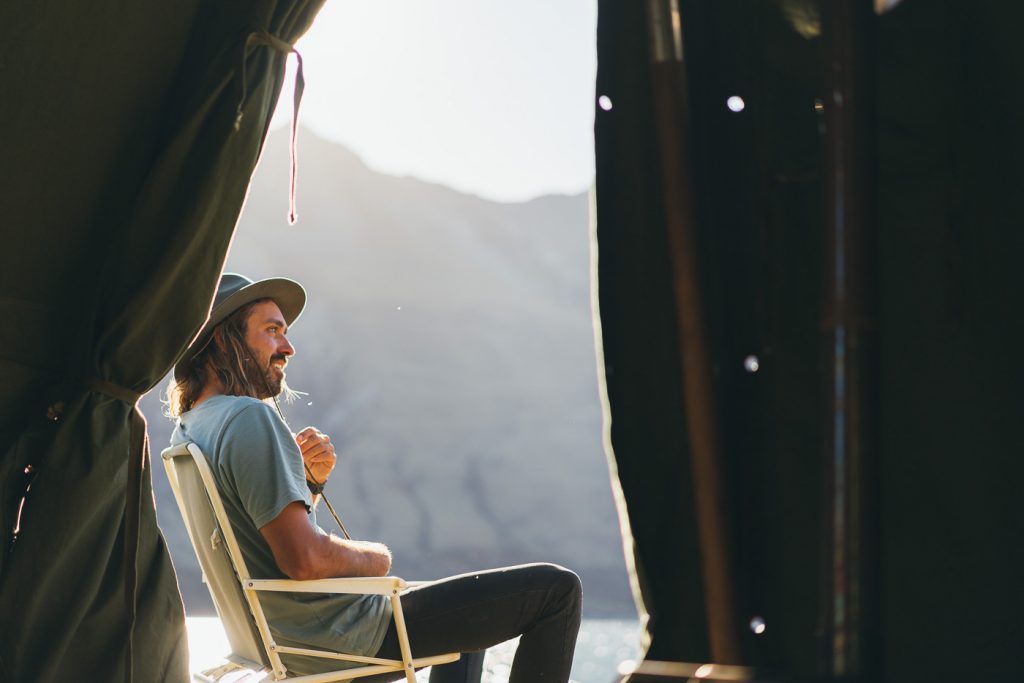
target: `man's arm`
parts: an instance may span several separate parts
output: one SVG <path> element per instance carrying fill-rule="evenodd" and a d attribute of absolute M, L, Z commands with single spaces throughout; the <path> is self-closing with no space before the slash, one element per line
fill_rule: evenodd
<path fill-rule="evenodd" d="M 323 532 L 310 522 L 304 505 L 297 501 L 287 505 L 279 515 L 259 529 L 271 549 L 278 568 L 291 579 L 304 580 L 339 577 L 386 576 L 391 569 L 391 554 L 387 547 L 379 543 L 345 540 Z"/>

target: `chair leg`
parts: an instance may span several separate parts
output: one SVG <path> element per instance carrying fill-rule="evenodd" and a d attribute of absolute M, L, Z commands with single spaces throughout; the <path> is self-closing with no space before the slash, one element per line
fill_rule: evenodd
<path fill-rule="evenodd" d="M 405 672 L 407 683 L 416 683 L 414 668 L 412 664 L 412 657 L 403 613 L 400 598 L 396 593 L 391 598 L 394 620 Z"/>

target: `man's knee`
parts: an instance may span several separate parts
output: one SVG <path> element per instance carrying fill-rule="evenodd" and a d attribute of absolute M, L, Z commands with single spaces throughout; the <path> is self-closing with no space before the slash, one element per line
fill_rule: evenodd
<path fill-rule="evenodd" d="M 577 606 L 581 604 L 582 598 L 582 584 L 578 575 L 574 572 L 557 564 L 543 563 L 538 566 L 543 573 L 550 589 L 557 594 L 564 597 L 568 602 Z"/>
<path fill-rule="evenodd" d="M 573 571 L 563 567 L 558 567 L 560 570 L 559 576 L 562 584 L 569 593 L 576 596 L 582 596 L 582 582 L 578 575 Z"/>

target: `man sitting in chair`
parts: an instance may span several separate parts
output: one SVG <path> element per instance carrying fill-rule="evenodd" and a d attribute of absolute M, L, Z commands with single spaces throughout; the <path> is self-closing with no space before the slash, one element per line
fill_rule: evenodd
<path fill-rule="evenodd" d="M 285 367 L 295 352 L 286 335 L 305 305 L 306 293 L 299 283 L 279 277 L 256 282 L 230 272 L 221 278 L 209 321 L 176 366 L 169 394 L 171 415 L 178 417 L 171 444 L 195 442 L 206 455 L 252 577 L 307 579 L 388 575 L 392 563 L 389 549 L 380 543 L 342 539 L 317 527 L 314 509 L 336 461 L 330 438 L 311 427 L 292 435 L 273 399 L 285 390 Z M 446 652 L 474 652 L 521 635 L 510 682 L 568 681 L 580 619 L 581 587 L 576 574 L 552 564 L 530 564 L 450 577 L 409 588 L 401 598 L 412 651 L 420 658 Z M 275 638 L 283 645 L 344 650 L 356 654 L 386 658 L 401 658 L 389 601 L 385 596 L 270 593 L 260 598 Z M 284 663 L 295 673 L 313 673 L 338 664 L 330 660 L 288 657 Z M 434 668 L 431 681 L 443 680 L 455 670 L 451 666 Z"/>

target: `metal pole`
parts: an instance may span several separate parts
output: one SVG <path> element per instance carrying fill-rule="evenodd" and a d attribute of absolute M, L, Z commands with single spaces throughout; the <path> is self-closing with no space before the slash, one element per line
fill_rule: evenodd
<path fill-rule="evenodd" d="M 648 0 L 647 5 L 650 29 L 652 86 L 658 139 L 661 155 L 661 172 L 675 300 L 686 421 L 691 453 L 695 505 L 711 655 L 714 663 L 739 664 L 731 548 L 723 498 L 714 389 L 697 268 L 697 243 L 693 185 L 688 146 L 689 121 L 680 15 L 677 0 Z"/>
<path fill-rule="evenodd" d="M 822 31 L 825 93 L 825 171 L 824 178 L 825 236 L 822 338 L 826 415 L 824 428 L 823 553 L 819 625 L 821 641 L 821 674 L 834 678 L 872 680 L 878 664 L 876 640 L 877 596 L 875 541 L 878 537 L 872 503 L 877 498 L 875 486 L 877 385 L 875 231 L 869 166 L 874 145 L 870 125 L 870 0 L 828 0 L 822 4 Z"/>

